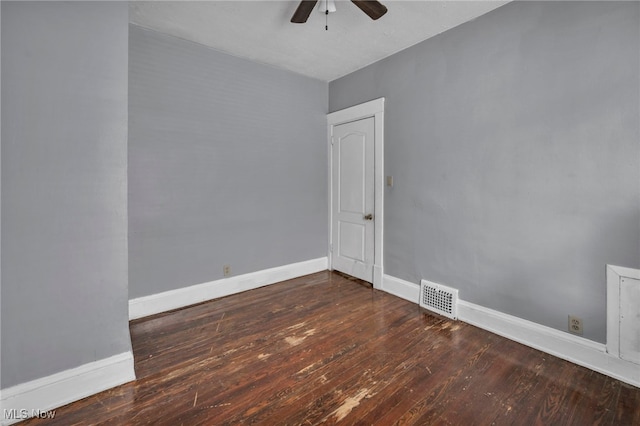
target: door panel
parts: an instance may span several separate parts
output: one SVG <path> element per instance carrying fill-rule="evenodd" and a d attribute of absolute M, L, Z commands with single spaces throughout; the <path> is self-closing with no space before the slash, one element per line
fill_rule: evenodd
<path fill-rule="evenodd" d="M 346 212 L 363 214 L 365 209 L 365 178 L 364 174 L 365 166 L 365 155 L 366 149 L 364 136 L 359 134 L 351 133 L 340 140 L 338 147 L 340 151 L 339 155 L 340 171 L 339 181 L 348 186 L 348 188 L 339 188 L 340 192 L 340 199 L 339 208 L 340 212 Z"/>
<path fill-rule="evenodd" d="M 332 209 L 332 234 L 333 253 L 332 260 L 333 268 L 369 282 L 373 282 L 374 245 L 374 117 L 364 119 L 335 126 L 333 127 L 332 172 L 333 192 Z"/>
<path fill-rule="evenodd" d="M 364 225 L 349 223 L 344 221 L 339 223 L 339 244 L 338 244 L 340 256 L 351 259 L 355 261 L 365 262 L 365 251 L 364 247 L 366 243 L 366 230 Z"/>

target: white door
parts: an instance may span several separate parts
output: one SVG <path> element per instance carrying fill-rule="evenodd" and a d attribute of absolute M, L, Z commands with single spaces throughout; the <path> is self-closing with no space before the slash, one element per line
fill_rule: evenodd
<path fill-rule="evenodd" d="M 373 284 L 374 248 L 374 208 L 375 204 L 374 165 L 374 116 L 334 126 L 332 141 L 332 268 Z"/>

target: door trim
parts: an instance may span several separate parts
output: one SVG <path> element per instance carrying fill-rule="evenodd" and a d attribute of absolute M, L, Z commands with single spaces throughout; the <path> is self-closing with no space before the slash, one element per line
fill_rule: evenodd
<path fill-rule="evenodd" d="M 328 241 L 329 245 L 328 256 L 328 269 L 333 270 L 332 263 L 333 207 L 332 203 L 333 197 L 333 155 L 332 146 L 333 128 L 338 125 L 370 117 L 374 117 L 374 215 L 375 219 L 374 226 L 374 252 L 373 287 L 381 290 L 383 279 L 383 242 L 384 218 L 383 214 L 384 178 L 384 110 L 385 98 L 380 98 L 327 114 L 327 134 L 329 159 L 328 163 L 329 171 L 328 175 L 329 185 L 329 232 Z"/>

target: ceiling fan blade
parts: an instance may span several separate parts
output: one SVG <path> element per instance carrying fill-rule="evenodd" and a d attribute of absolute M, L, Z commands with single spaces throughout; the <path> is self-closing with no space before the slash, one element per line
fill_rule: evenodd
<path fill-rule="evenodd" d="M 371 19 L 376 20 L 383 16 L 387 12 L 387 8 L 378 1 L 370 0 L 351 0 L 354 4 L 370 17 Z"/>
<path fill-rule="evenodd" d="M 309 17 L 315 6 L 318 0 L 302 0 L 293 15 L 291 19 L 291 23 L 305 23 Z"/>

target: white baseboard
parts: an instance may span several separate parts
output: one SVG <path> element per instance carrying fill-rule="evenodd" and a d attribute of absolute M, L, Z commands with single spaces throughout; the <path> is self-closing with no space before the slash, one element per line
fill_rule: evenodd
<path fill-rule="evenodd" d="M 638 365 L 607 354 L 605 345 L 507 314 L 459 299 L 457 309 L 458 319 L 465 322 L 512 340 L 560 358 L 588 368 L 640 388 L 640 369 Z M 392 294 L 417 304 L 419 300 L 419 285 L 386 275 L 382 289 Z"/>
<path fill-rule="evenodd" d="M 458 309 L 458 316 L 460 320 L 526 345 L 606 375 L 640 388 L 640 367 L 635 364 L 610 355 L 606 351 L 605 345 L 526 320 L 468 302 L 459 300 Z"/>
<path fill-rule="evenodd" d="M 2 413 L 0 424 L 5 425 L 12 424 L 41 413 L 45 413 L 56 408 L 119 385 L 135 380 L 134 361 L 133 355 L 131 351 L 86 364 L 45 377 L 1 390 L 0 408 Z"/>
<path fill-rule="evenodd" d="M 209 282 L 129 300 L 129 320 L 136 319 L 226 296 L 291 279 L 326 270 L 328 266 L 328 257 L 320 258 L 291 264 Z"/>
<path fill-rule="evenodd" d="M 382 290 L 396 296 L 414 303 L 419 304 L 420 296 L 419 298 L 420 290 L 420 286 L 404 280 L 387 275 L 383 275 L 383 279 Z"/>

